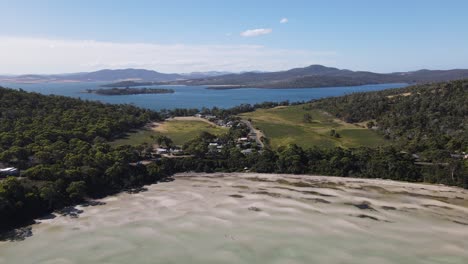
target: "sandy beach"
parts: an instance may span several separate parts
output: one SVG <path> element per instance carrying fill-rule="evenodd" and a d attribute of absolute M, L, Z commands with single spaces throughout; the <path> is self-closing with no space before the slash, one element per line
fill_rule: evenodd
<path fill-rule="evenodd" d="M 0 263 L 160 263 L 394 263 L 467 263 L 468 259 L 468 217 L 468 192 L 463 189 L 444 186 L 390 181 L 318 176 L 234 173 L 201 174 L 185 173 L 175 175 L 175 181 L 148 186 L 139 193 L 124 193 L 98 200 L 92 205 L 75 207 L 64 213 L 57 213 L 30 227 L 30 233 L 17 240 L 0 242 Z"/>

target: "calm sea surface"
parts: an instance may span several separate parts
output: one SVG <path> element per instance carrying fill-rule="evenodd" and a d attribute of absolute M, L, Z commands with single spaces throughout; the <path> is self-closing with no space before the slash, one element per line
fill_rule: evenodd
<path fill-rule="evenodd" d="M 227 108 L 246 103 L 253 104 L 268 101 L 280 101 L 289 100 L 290 102 L 311 100 L 325 97 L 336 96 L 357 92 L 376 91 L 391 88 L 397 88 L 407 86 L 407 84 L 401 83 L 357 86 L 347 87 L 310 88 L 294 89 L 263 89 L 251 88 L 224 90 L 211 90 L 204 87 L 174 86 L 160 86 L 158 87 L 172 89 L 176 92 L 172 94 L 150 94 L 110 96 L 82 93 L 87 89 L 99 89 L 101 85 L 106 83 L 97 83 L 47 83 L 35 84 L 13 83 L 0 83 L 0 86 L 14 88 L 21 88 L 27 91 L 38 92 L 44 94 L 51 94 L 75 97 L 90 100 L 95 100 L 110 103 L 121 103 L 132 104 L 142 107 L 157 110 L 164 109 L 214 107 Z"/>

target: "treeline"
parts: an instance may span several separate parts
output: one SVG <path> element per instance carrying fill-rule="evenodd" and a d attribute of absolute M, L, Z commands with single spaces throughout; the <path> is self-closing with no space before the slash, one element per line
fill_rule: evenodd
<path fill-rule="evenodd" d="M 303 149 L 295 144 L 275 150 L 267 149 L 256 151 L 251 154 L 244 155 L 236 145 L 236 139 L 249 132 L 245 128 L 235 126 L 230 129 L 229 133 L 220 138 L 205 132 L 197 138 L 187 143 L 184 149 L 194 157 L 184 159 L 170 160 L 174 172 L 192 171 L 201 172 L 236 172 L 248 170 L 252 172 L 267 173 L 311 174 L 350 177 L 379 178 L 415 182 L 427 182 L 459 186 L 468 189 L 468 168 L 462 159 L 452 159 L 448 162 L 443 164 L 434 164 L 430 166 L 421 166 L 415 163 L 415 159 L 411 154 L 404 152 L 393 146 L 382 147 L 375 149 L 361 147 L 354 149 L 335 148 L 331 149 L 317 148 Z M 221 152 L 210 152 L 207 145 L 215 138 L 225 146 Z"/>
<path fill-rule="evenodd" d="M 156 181 L 164 175 L 156 164 L 144 167 L 135 163 L 140 160 L 138 148 L 129 147 L 111 148 L 106 142 L 132 129 L 141 127 L 151 120 L 161 120 L 158 113 L 128 105 L 111 105 L 58 96 L 46 96 L 35 93 L 0 88 L 0 162 L 4 166 L 12 166 L 22 169 L 22 175 L 27 178 L 10 178 L 0 181 L 0 230 L 19 224 L 45 213 L 81 201 L 87 197 L 96 197 L 135 186 Z"/>
<path fill-rule="evenodd" d="M 302 104 L 306 103 L 304 101 L 298 102 L 289 102 L 287 99 L 286 101 L 276 102 L 265 102 L 253 104 L 241 104 L 237 106 L 230 108 L 225 109 L 217 107 L 209 108 L 204 107 L 200 109 L 195 108 L 189 109 L 184 109 L 178 108 L 170 110 L 166 109 L 162 109 L 160 112 L 162 116 L 168 117 L 177 116 L 192 116 L 199 113 L 205 115 L 211 115 L 215 116 L 219 118 L 227 118 L 231 116 L 241 114 L 241 113 L 252 112 L 258 109 L 264 109 L 273 108 L 279 106 L 285 106 Z"/>
<path fill-rule="evenodd" d="M 451 153 L 460 153 L 468 150 L 468 80 L 442 83 L 419 85 L 401 89 L 394 89 L 375 92 L 357 93 L 340 97 L 327 98 L 310 103 L 309 107 L 322 109 L 347 122 L 367 122 L 367 126 L 377 130 L 387 138 L 392 139 L 402 149 L 412 153 L 426 152 L 427 156 L 436 156 L 449 158 Z"/>
<path fill-rule="evenodd" d="M 151 88 L 131 88 L 127 87 L 126 88 L 122 88 L 100 89 L 87 89 L 86 92 L 89 93 L 93 93 L 101 95 L 125 95 L 146 94 L 159 94 L 174 93 L 173 89 Z"/>

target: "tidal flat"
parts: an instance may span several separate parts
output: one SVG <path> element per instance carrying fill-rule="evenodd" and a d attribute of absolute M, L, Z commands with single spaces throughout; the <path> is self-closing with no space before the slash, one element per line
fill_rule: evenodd
<path fill-rule="evenodd" d="M 391 181 L 317 176 L 237 173 L 221 173 L 209 174 L 186 173 L 175 175 L 174 181 L 151 185 L 136 193 L 123 193 L 64 210 L 38 220 L 36 224 L 16 230 L 0 241 L 0 263 L 15 264 L 100 263 L 346 263 L 468 263 L 468 191 L 458 188 L 435 185 L 407 183 Z"/>

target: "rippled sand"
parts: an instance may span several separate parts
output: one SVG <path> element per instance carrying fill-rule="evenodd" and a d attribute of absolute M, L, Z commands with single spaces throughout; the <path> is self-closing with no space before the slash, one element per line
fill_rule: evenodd
<path fill-rule="evenodd" d="M 21 240 L 0 242 L 0 263 L 14 264 L 19 263 L 134 263 L 369 263 L 468 263 L 468 192 L 458 188 L 377 180 L 352 179 L 329 177 L 253 174 L 178 174 L 175 181 L 148 186 L 146 191 L 135 194 L 124 193 L 100 200 L 93 206 L 79 206 L 53 218 L 41 220 L 31 228 L 32 235 Z"/>

